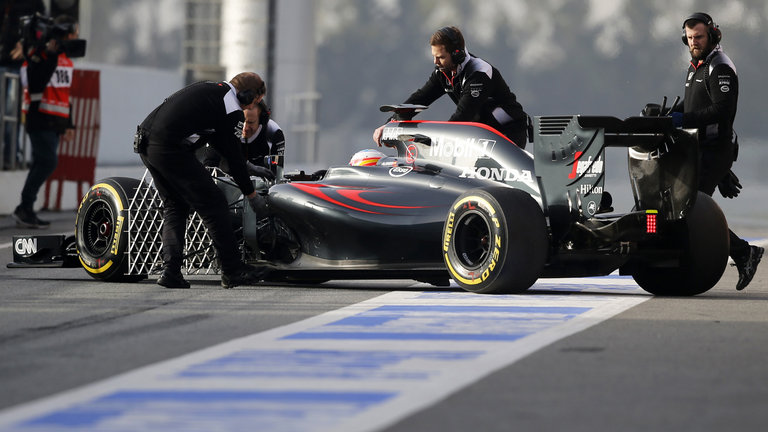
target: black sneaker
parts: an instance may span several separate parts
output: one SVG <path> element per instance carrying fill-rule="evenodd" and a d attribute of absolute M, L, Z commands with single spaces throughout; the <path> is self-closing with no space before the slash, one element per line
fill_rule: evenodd
<path fill-rule="evenodd" d="M 754 276 L 758 265 L 764 252 L 764 248 L 758 246 L 750 245 L 748 254 L 742 259 L 738 260 L 734 260 L 734 265 L 738 268 L 739 278 L 736 287 L 737 290 L 742 290 L 750 283 Z"/>
<path fill-rule="evenodd" d="M 232 288 L 241 285 L 253 285 L 264 279 L 269 274 L 269 269 L 265 266 L 260 266 L 258 267 L 246 264 L 243 264 L 237 271 L 228 273 L 222 273 L 221 283 L 222 287 L 226 289 Z"/>
<path fill-rule="evenodd" d="M 157 281 L 157 284 L 167 288 L 181 288 L 183 289 L 190 288 L 189 282 L 184 279 L 180 271 L 175 272 L 165 269 Z"/>
<path fill-rule="evenodd" d="M 24 228 L 45 229 L 50 227 L 50 222 L 39 219 L 34 211 L 18 206 L 17 207 L 12 215 L 16 222 L 16 226 L 20 228 Z"/>

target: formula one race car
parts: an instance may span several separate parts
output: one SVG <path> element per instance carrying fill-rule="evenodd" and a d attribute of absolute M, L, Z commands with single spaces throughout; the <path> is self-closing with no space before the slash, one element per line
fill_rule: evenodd
<path fill-rule="evenodd" d="M 729 241 L 727 225 L 721 210 L 709 196 L 697 192 L 698 146 L 695 134 L 674 128 L 669 117 L 633 117 L 622 120 L 612 117 L 567 115 L 535 117 L 533 154 L 522 149 L 495 130 L 479 123 L 424 121 L 391 121 L 384 129 L 381 142 L 397 150 L 397 156 L 381 158 L 374 166 L 334 166 L 320 173 L 286 175 L 275 184 L 254 178 L 267 206 L 258 215 L 244 202 L 235 184 L 223 173 L 215 172 L 215 180 L 230 198 L 232 219 L 241 239 L 241 249 L 246 262 L 268 262 L 274 269 L 268 280 L 315 283 L 335 279 L 413 279 L 445 286 L 451 277 L 461 288 L 478 293 L 523 293 L 541 277 L 603 276 L 618 270 L 620 274 L 631 275 L 644 290 L 657 295 L 687 296 L 703 293 L 716 285 L 727 264 Z M 71 264 L 75 258 L 92 277 L 108 281 L 136 280 L 161 271 L 161 203 L 148 177 L 141 179 L 109 178 L 96 183 L 84 197 L 77 213 L 76 232 L 49 260 Z M 605 186 L 605 152 L 607 147 L 627 147 L 629 174 L 634 201 L 631 211 L 616 214 Z M 187 273 L 218 273 L 215 251 L 199 217 L 194 213 L 188 221 L 185 268 Z M 402 105 L 381 108 L 407 115 L 427 108 L 422 106 Z M 34 265 L 33 259 L 17 256 L 15 266 Z"/>

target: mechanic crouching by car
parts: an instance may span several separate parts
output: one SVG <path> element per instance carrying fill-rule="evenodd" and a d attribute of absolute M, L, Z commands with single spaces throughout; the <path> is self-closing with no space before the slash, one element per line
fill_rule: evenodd
<path fill-rule="evenodd" d="M 223 192 L 216 186 L 209 173 L 195 156 L 195 150 L 204 144 L 205 137 L 229 164 L 231 176 L 253 207 L 259 198 L 249 177 L 239 141 L 232 132 L 243 119 L 243 110 L 250 108 L 261 100 L 266 90 L 265 84 L 257 74 L 243 71 L 228 82 L 200 82 L 187 86 L 169 97 L 146 117 L 138 128 L 134 146 L 154 180 L 154 184 L 163 201 L 163 271 L 157 283 L 168 288 L 189 288 L 189 284 L 181 274 L 187 217 L 193 208 L 200 215 L 216 248 L 222 272 L 221 284 L 225 288 L 255 283 L 263 279 L 267 272 L 267 268 L 248 265 L 242 262 L 229 217 L 228 204 Z"/>
<path fill-rule="evenodd" d="M 671 114 L 675 126 L 698 129 L 700 148 L 700 175 L 699 190 L 711 196 L 718 187 L 724 197 L 734 198 L 738 194 L 741 186 L 731 169 L 739 148 L 734 140 L 733 124 L 737 110 L 738 90 L 738 78 L 734 64 L 719 45 L 722 33 L 709 14 L 699 12 L 689 16 L 684 20 L 682 41 L 689 49 L 691 60 L 687 73 L 683 106 L 674 108 Z M 750 245 L 730 230 L 730 254 L 740 275 L 735 289 L 743 290 L 753 278 L 764 251 L 762 247 Z"/>
<path fill-rule="evenodd" d="M 274 180 L 276 176 L 280 176 L 284 166 L 285 144 L 284 134 L 278 123 L 270 118 L 271 113 L 265 101 L 261 100 L 251 108 L 244 110 L 244 122 L 234 132 L 235 137 L 242 142 L 242 146 L 249 174 L 258 176 L 270 180 Z M 221 163 L 221 156 L 211 145 L 207 145 L 203 155 L 203 165 L 210 167 L 220 167 L 224 172 L 229 172 L 229 167 Z"/>
<path fill-rule="evenodd" d="M 530 122 L 529 118 L 497 69 L 484 60 L 474 56 L 466 50 L 464 38 L 458 27 L 443 27 L 435 32 L 430 38 L 431 52 L 434 62 L 435 68 L 426 83 L 406 100 L 405 104 L 429 105 L 447 93 L 457 107 L 449 121 L 477 122 L 487 124 L 502 133 L 521 148 L 525 148 L 528 138 L 533 138 L 528 133 Z M 374 130 L 373 139 L 380 147 L 384 125 Z M 389 120 L 411 120 L 396 114 Z"/>

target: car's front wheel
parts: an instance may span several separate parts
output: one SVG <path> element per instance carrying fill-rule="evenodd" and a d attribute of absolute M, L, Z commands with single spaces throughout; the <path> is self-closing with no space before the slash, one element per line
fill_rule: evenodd
<path fill-rule="evenodd" d="M 97 279 L 108 281 L 129 281 L 137 279 L 127 275 L 128 263 L 127 251 L 128 207 L 129 199 L 141 182 L 135 179 L 114 177 L 103 180 L 91 187 L 82 200 L 77 212 L 76 223 L 76 245 L 80 263 L 88 274 Z"/>

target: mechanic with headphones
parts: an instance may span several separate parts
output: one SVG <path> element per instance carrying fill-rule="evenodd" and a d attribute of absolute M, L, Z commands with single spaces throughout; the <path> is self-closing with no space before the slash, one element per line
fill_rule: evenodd
<path fill-rule="evenodd" d="M 525 148 L 528 141 L 529 118 L 497 69 L 485 61 L 469 53 L 466 48 L 464 38 L 460 30 L 456 26 L 439 28 L 430 38 L 431 51 L 436 68 L 422 88 L 412 94 L 404 103 L 409 104 L 429 105 L 443 95 L 447 93 L 457 106 L 456 110 L 449 120 L 484 123 L 498 130 L 521 148 Z M 379 146 L 384 125 L 374 130 L 373 139 Z M 392 120 L 411 120 L 396 115 Z"/>
<path fill-rule="evenodd" d="M 701 156 L 699 190 L 711 196 L 718 187 L 724 197 L 732 198 L 738 195 L 741 185 L 730 169 L 738 153 L 738 146 L 734 138 L 733 124 L 737 110 L 738 90 L 738 78 L 734 64 L 721 48 L 722 33 L 709 14 L 699 12 L 689 15 L 682 23 L 682 41 L 688 47 L 691 57 L 686 79 L 683 106 L 676 106 L 671 114 L 675 126 L 697 129 Z M 750 245 L 730 230 L 730 255 L 738 269 L 739 277 L 736 289 L 743 290 L 753 278 L 764 251 L 762 247 Z"/>
<path fill-rule="evenodd" d="M 263 177 L 270 180 L 280 177 L 284 166 L 285 142 L 284 134 L 278 123 L 270 118 L 271 113 L 266 103 L 263 99 L 249 109 L 244 110 L 244 122 L 238 124 L 234 134 L 243 143 L 243 152 L 247 162 L 248 172 L 252 175 Z M 219 167 L 226 172 L 230 172 L 228 166 L 222 166 L 220 154 L 214 150 L 209 144 L 205 149 L 203 156 L 203 165 L 211 167 Z"/>
<path fill-rule="evenodd" d="M 215 184 L 209 173 L 197 159 L 195 151 L 207 141 L 228 161 L 231 176 L 252 205 L 260 198 L 249 177 L 239 141 L 231 132 L 244 119 L 243 110 L 251 108 L 261 100 L 267 88 L 258 74 L 243 71 L 228 82 L 200 82 L 189 85 L 170 96 L 146 117 L 137 130 L 134 148 L 153 177 L 155 187 L 163 200 L 162 250 L 164 269 L 157 283 L 168 288 L 189 288 L 189 284 L 181 274 L 187 218 L 192 208 L 201 216 L 216 249 L 222 272 L 221 284 L 225 288 L 256 283 L 266 275 L 266 268 L 250 266 L 242 262 L 229 217 L 228 203 L 223 193 Z"/>

